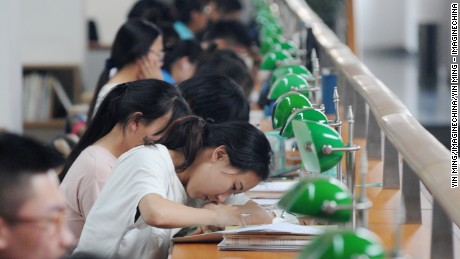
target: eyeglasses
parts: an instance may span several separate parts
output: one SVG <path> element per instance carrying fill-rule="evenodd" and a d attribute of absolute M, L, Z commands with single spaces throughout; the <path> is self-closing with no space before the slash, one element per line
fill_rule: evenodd
<path fill-rule="evenodd" d="M 67 221 L 67 214 L 63 212 L 61 212 L 56 214 L 56 216 L 52 217 L 18 217 L 11 219 L 6 220 L 11 224 L 15 225 L 16 224 L 35 224 L 44 228 L 47 227 L 51 226 L 50 230 L 51 234 L 55 234 L 59 233 L 62 229 L 62 228 Z"/>
<path fill-rule="evenodd" d="M 165 57 L 165 53 L 163 51 L 159 52 L 158 52 L 152 49 L 150 49 L 149 52 L 151 52 L 155 54 L 159 59 L 163 61 L 164 57 Z"/>

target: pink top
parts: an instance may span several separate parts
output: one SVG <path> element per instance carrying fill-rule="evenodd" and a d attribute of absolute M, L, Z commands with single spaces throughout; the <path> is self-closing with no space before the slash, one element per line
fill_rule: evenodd
<path fill-rule="evenodd" d="M 107 181 L 112 172 L 112 167 L 116 164 L 117 158 L 103 147 L 96 145 L 92 145 L 83 150 L 68 171 L 66 176 L 60 186 L 60 190 L 66 198 L 69 215 L 68 219 L 70 228 L 77 239 L 80 237 L 85 221 L 101 190 Z"/>

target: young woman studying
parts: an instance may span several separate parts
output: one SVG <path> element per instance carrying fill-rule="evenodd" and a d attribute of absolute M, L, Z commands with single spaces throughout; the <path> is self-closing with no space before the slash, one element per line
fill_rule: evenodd
<path fill-rule="evenodd" d="M 108 258 L 167 258 L 170 241 L 177 228 L 188 226 L 201 226 L 212 225 L 221 227 L 229 225 L 244 225 L 243 214 L 248 212 L 239 207 L 221 204 L 231 195 L 249 190 L 268 176 L 271 153 L 270 145 L 264 134 L 253 126 L 246 122 L 230 122 L 219 124 L 211 124 L 196 116 L 188 116 L 177 120 L 171 124 L 157 141 L 148 141 L 145 145 L 134 148 L 124 154 L 119 158 L 111 176 L 93 207 L 87 219 L 75 253 L 91 253 Z M 188 199 L 199 199 L 214 204 L 205 208 L 195 208 L 184 205 Z"/>
<path fill-rule="evenodd" d="M 134 18 L 125 22 L 118 31 L 112 46 L 110 57 L 107 61 L 98 81 L 88 115 L 88 122 L 91 122 L 95 113 L 106 94 L 114 87 L 119 84 L 136 80 L 153 78 L 163 80 L 161 69 L 163 62 L 164 55 L 163 48 L 163 39 L 161 30 L 154 24 L 143 19 L 138 18 Z"/>
<path fill-rule="evenodd" d="M 187 103 L 181 96 L 177 88 L 163 81 L 154 79 L 147 79 L 121 84 L 112 89 L 102 103 L 95 116 L 93 121 L 69 156 L 63 169 L 59 176 L 61 182 L 60 189 L 66 198 L 69 212 L 69 224 L 74 235 L 78 238 L 91 208 L 111 173 L 116 160 L 121 154 L 138 145 L 142 144 L 144 140 L 157 139 L 161 136 L 162 129 L 173 120 L 190 113 Z"/>

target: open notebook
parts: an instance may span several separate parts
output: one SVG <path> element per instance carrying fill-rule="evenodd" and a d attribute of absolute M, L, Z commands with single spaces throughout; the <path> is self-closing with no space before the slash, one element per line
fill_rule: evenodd
<path fill-rule="evenodd" d="M 239 237 L 243 236 L 258 235 L 260 236 L 265 235 L 275 237 L 276 235 L 281 236 L 295 235 L 300 236 L 315 236 L 324 233 L 324 229 L 323 226 L 306 226 L 283 222 L 278 223 L 268 224 L 263 225 L 240 227 L 227 227 L 226 230 L 209 233 L 194 235 L 189 235 L 195 230 L 192 228 L 184 229 L 176 234 L 172 240 L 174 243 L 208 242 L 220 242 L 227 236 L 234 235 Z"/>

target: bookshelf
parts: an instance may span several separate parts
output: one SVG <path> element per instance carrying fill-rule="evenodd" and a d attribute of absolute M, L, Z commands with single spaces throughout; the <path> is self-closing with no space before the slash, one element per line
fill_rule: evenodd
<path fill-rule="evenodd" d="M 64 126 L 67 113 L 66 108 L 61 100 L 63 92 L 68 98 L 67 106 L 79 103 L 81 88 L 81 79 L 79 66 L 74 64 L 58 65 L 32 64 L 23 65 L 23 111 L 23 124 L 25 133 L 33 136 L 44 141 L 49 141 L 51 137 L 64 133 Z M 61 97 L 59 94 L 57 89 L 61 89 Z"/>

